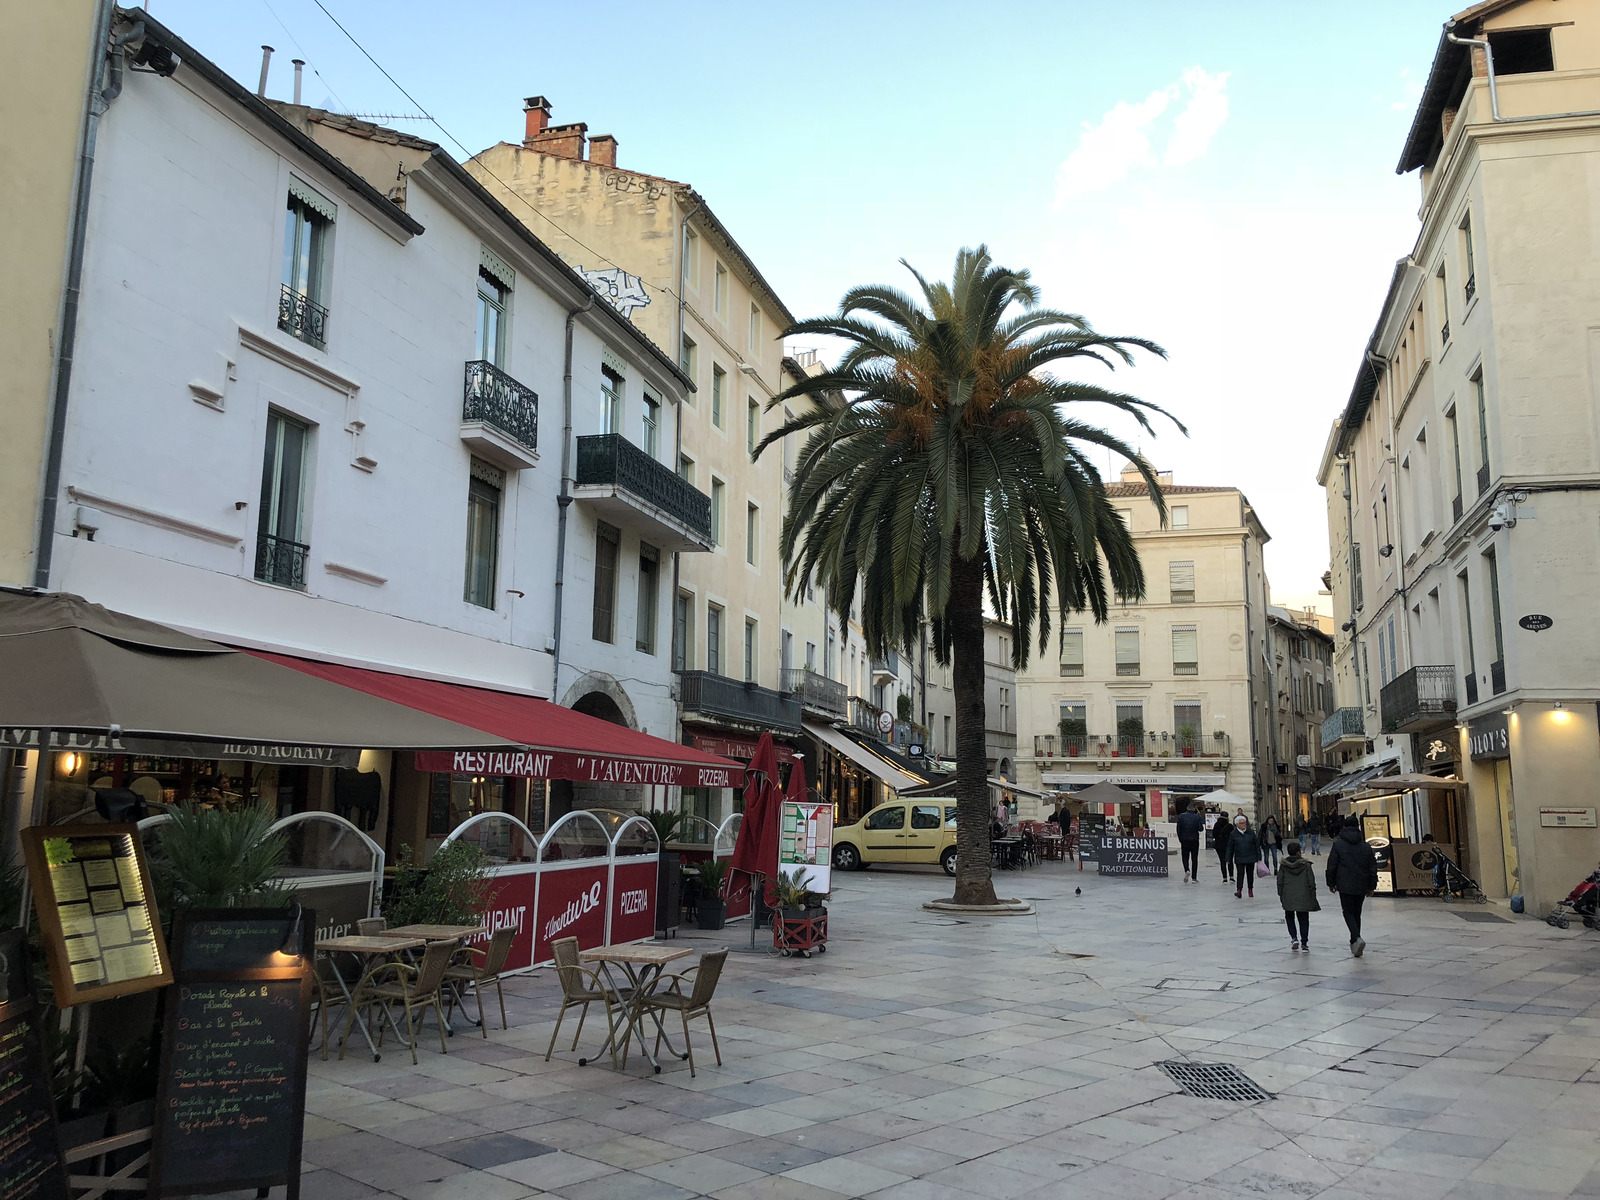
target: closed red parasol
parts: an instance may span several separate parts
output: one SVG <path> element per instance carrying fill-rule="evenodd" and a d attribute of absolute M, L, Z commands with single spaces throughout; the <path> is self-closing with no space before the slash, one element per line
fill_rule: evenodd
<path fill-rule="evenodd" d="M 779 782 L 777 755 L 770 732 L 764 732 L 758 741 L 755 754 L 746 769 L 745 806 L 730 865 L 731 869 L 765 880 L 764 894 L 771 900 L 770 888 L 778 870 L 778 835 L 783 795 Z"/>

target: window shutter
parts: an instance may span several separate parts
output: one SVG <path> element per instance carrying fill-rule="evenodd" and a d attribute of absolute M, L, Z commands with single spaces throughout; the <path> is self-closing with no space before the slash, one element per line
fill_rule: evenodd
<path fill-rule="evenodd" d="M 1172 628 L 1173 665 L 1175 674 L 1198 674 L 1198 629 L 1192 625 Z"/>
<path fill-rule="evenodd" d="M 1060 659 L 1060 675 L 1066 677 L 1082 677 L 1084 663 L 1083 642 L 1083 630 L 1068 629 L 1063 632 Z"/>
<path fill-rule="evenodd" d="M 1120 629 L 1115 632 L 1115 660 L 1118 675 L 1135 675 L 1139 673 L 1140 660 L 1139 633 L 1138 629 Z"/>
<path fill-rule="evenodd" d="M 487 247 L 480 245 L 480 268 L 507 291 L 514 291 L 515 273 L 511 267 L 493 251 Z"/>
<path fill-rule="evenodd" d="M 325 221 L 331 223 L 335 221 L 337 209 L 333 203 L 309 185 L 292 174 L 289 179 L 289 195 Z"/>
<path fill-rule="evenodd" d="M 1169 577 L 1172 603 L 1194 602 L 1195 597 L 1195 571 L 1193 561 L 1174 561 L 1169 564 Z"/>

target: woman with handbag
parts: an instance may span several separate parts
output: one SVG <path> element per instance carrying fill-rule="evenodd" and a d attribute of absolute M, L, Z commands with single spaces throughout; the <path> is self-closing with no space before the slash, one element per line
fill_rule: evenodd
<path fill-rule="evenodd" d="M 1262 854 L 1259 835 L 1251 826 L 1247 816 L 1241 811 L 1235 818 L 1233 831 L 1228 843 L 1229 855 L 1233 864 L 1236 887 L 1235 898 L 1243 898 L 1244 890 L 1248 887 L 1250 898 L 1254 899 L 1254 882 L 1259 869 L 1261 874 L 1269 873 L 1261 862 Z"/>

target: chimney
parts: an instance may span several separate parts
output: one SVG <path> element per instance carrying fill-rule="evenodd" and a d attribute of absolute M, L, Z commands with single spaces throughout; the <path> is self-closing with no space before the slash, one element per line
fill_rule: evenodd
<path fill-rule="evenodd" d="M 257 97 L 264 97 L 266 88 L 271 57 L 274 52 L 274 48 L 268 45 L 263 44 L 261 48 L 263 53 L 257 92 Z"/>
<path fill-rule="evenodd" d="M 302 104 L 302 77 L 305 60 L 296 58 L 291 61 L 294 67 L 293 90 L 293 103 L 296 107 Z"/>
<path fill-rule="evenodd" d="M 589 139 L 589 162 L 608 167 L 616 167 L 617 139 L 611 135 L 596 135 Z"/>
<path fill-rule="evenodd" d="M 544 96 L 533 96 L 525 99 L 525 133 L 524 146 L 530 146 L 535 138 L 548 127 L 550 112 L 550 104 Z"/>
<path fill-rule="evenodd" d="M 571 123 L 550 127 L 525 140 L 524 147 L 549 155 L 579 161 L 583 160 L 587 127 L 586 123 Z"/>

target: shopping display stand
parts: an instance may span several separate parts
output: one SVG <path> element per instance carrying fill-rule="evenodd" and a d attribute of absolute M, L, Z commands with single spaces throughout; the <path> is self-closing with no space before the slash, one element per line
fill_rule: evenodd
<path fill-rule="evenodd" d="M 826 907 L 804 910 L 804 915 L 794 917 L 783 911 L 774 912 L 773 927 L 774 948 L 784 956 L 798 955 L 806 958 L 813 952 L 822 953 L 826 951 L 828 921 Z"/>

